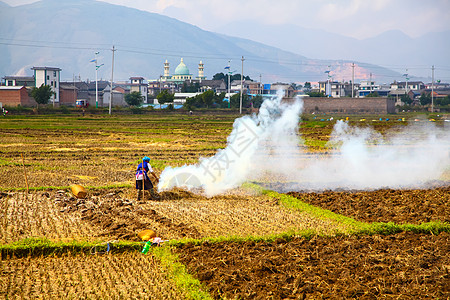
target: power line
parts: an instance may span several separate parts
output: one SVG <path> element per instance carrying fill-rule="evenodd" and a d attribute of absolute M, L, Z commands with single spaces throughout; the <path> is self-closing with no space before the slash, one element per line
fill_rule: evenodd
<path fill-rule="evenodd" d="M 96 47 L 95 45 L 83 43 L 44 41 L 39 41 L 15 39 L 4 38 L 0 37 L 0 40 L 7 40 L 29 42 L 27 43 L 22 43 L 0 42 L 0 45 L 43 48 L 67 49 L 78 50 L 110 50 L 109 45 L 110 44 L 95 44 L 102 47 Z M 172 57 L 177 57 L 181 55 L 184 57 L 195 58 L 203 58 L 220 60 L 224 59 L 228 60 L 231 57 L 225 53 L 214 55 L 205 53 L 184 51 L 182 52 L 163 49 L 143 48 L 117 45 L 116 51 L 150 55 L 158 55 Z M 333 66 L 339 66 L 342 64 L 334 63 L 318 63 L 315 61 L 326 61 L 328 60 L 310 59 L 306 62 L 295 59 L 280 59 L 262 58 L 258 56 L 246 55 L 246 60 L 254 62 L 277 64 L 288 64 L 291 66 L 312 66 L 326 67 L 330 65 Z M 396 65 L 386 65 L 363 63 L 356 64 L 361 67 L 365 67 L 373 69 L 382 68 L 393 70 L 403 70 L 406 66 Z M 408 65 L 408 69 L 426 70 L 430 68 L 430 66 L 424 65 Z M 436 70 L 450 70 L 450 66 L 436 66 Z M 45 43 L 58 44 L 56 45 L 48 45 L 28 44 L 30 43 Z M 345 63 L 351 64 L 352 60 L 336 60 Z M 234 59 L 241 59 L 237 55 Z M 337 61 L 334 59 L 327 59 L 330 61 Z M 87 45 L 85 46 L 74 46 L 72 45 Z"/>

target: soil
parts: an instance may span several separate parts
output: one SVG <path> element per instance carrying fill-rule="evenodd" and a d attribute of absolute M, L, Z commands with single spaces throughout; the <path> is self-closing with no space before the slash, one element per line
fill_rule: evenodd
<path fill-rule="evenodd" d="M 142 221 L 147 218 L 170 230 L 175 231 L 182 237 L 187 237 L 198 236 L 199 234 L 195 228 L 183 223 L 176 223 L 172 220 L 164 216 L 159 215 L 154 209 L 144 209 L 141 204 L 149 202 L 146 200 L 139 202 L 120 197 L 124 190 L 118 189 L 100 190 L 94 192 L 85 199 L 78 199 L 74 197 L 65 196 L 66 192 L 62 190 L 57 192 L 55 201 L 61 208 L 60 213 L 71 213 L 77 211 L 81 212 L 81 220 L 89 222 L 94 226 L 103 230 L 100 236 L 105 236 L 115 239 L 122 239 L 134 241 L 140 241 L 137 233 L 145 229 L 153 228 L 153 224 Z M 188 192 L 180 191 L 178 192 L 164 192 L 159 194 L 159 201 L 165 201 L 171 199 L 177 199 L 184 196 Z"/>
<path fill-rule="evenodd" d="M 450 299 L 450 234 L 444 232 L 438 235 L 414 234 L 406 231 L 398 234 L 386 236 L 381 235 L 367 236 L 314 237 L 310 240 L 298 238 L 288 241 L 279 239 L 273 242 L 236 242 L 204 243 L 200 245 L 187 244 L 176 249 L 181 262 L 187 266 L 188 271 L 208 287 L 211 294 L 217 299 L 224 297 L 228 299 L 344 299 L 352 298 L 365 299 L 385 298 L 390 299 Z"/>
<path fill-rule="evenodd" d="M 450 223 L 450 186 L 426 190 L 404 190 L 382 189 L 374 191 L 344 192 L 338 192 L 328 191 L 321 193 L 310 192 L 306 193 L 296 192 L 289 192 L 288 194 L 308 203 L 355 219 L 359 221 L 370 222 L 382 222 L 409 223 L 419 224 L 423 222 L 438 221 Z"/>

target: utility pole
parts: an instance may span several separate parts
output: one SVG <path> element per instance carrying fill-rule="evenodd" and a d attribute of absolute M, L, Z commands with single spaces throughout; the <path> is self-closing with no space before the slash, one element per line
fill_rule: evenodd
<path fill-rule="evenodd" d="M 409 80 L 408 75 L 408 69 L 406 69 L 406 73 L 405 74 L 404 73 L 406 82 L 405 87 L 405 93 L 407 96 L 408 92 L 408 78 Z"/>
<path fill-rule="evenodd" d="M 231 100 L 230 82 L 231 71 L 230 66 L 230 59 L 228 62 L 228 108 L 230 108 Z"/>
<path fill-rule="evenodd" d="M 73 72 L 73 93 L 75 102 L 76 104 L 77 96 L 76 89 L 75 80 L 75 76 Z"/>
<path fill-rule="evenodd" d="M 98 62 L 97 57 L 99 53 L 98 51 L 96 52 L 95 53 L 95 59 L 96 71 L 95 75 L 96 73 L 96 108 L 98 108 L 98 67 L 99 69 L 98 64 Z"/>
<path fill-rule="evenodd" d="M 105 64 L 98 65 L 97 54 L 98 56 L 99 52 L 95 52 L 95 61 L 96 67 L 95 65 L 96 69 L 96 108 L 98 108 L 98 69 Z"/>
<path fill-rule="evenodd" d="M 259 91 L 261 96 L 262 96 L 262 89 L 263 91 L 262 84 L 262 76 L 260 73 L 260 87 Z"/>
<path fill-rule="evenodd" d="M 325 88 L 325 93 L 327 97 L 330 97 L 331 95 L 330 77 L 330 67 L 329 65 L 327 71 L 324 72 L 327 73 L 327 80 Z"/>
<path fill-rule="evenodd" d="M 354 71 L 355 65 L 356 64 L 352 63 L 352 91 L 351 95 L 353 95 L 350 97 L 354 98 Z"/>
<path fill-rule="evenodd" d="M 112 51 L 112 61 L 111 78 L 110 96 L 109 107 L 109 115 L 111 115 L 112 108 L 113 94 L 113 81 L 114 63 L 114 53 L 116 50 L 114 45 L 113 44 Z"/>
<path fill-rule="evenodd" d="M 434 109 L 434 69 L 435 69 L 433 64 L 432 69 L 432 84 L 431 101 L 431 113 L 433 113 Z"/>
<path fill-rule="evenodd" d="M 243 90 L 243 68 L 244 58 L 242 55 L 241 62 L 242 65 L 241 70 L 242 70 L 241 75 L 241 85 L 240 102 L 240 114 L 242 114 L 242 106 Z"/>

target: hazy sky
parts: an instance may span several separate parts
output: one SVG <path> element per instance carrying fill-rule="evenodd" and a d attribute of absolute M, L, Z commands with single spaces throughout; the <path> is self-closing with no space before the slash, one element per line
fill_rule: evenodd
<path fill-rule="evenodd" d="M 220 31 L 229 23 L 235 21 L 248 21 L 248 26 L 254 26 L 258 23 L 271 24 L 292 24 L 308 28 L 322 29 L 361 39 L 374 36 L 388 30 L 400 30 L 412 37 L 417 37 L 426 33 L 450 30 L 450 0 L 313 0 L 225 0 L 101 0 L 105 2 L 121 5 L 166 15 L 211 31 Z M 13 6 L 34 2 L 37 0 L 0 0 Z M 247 37 L 244 26 L 241 37 Z"/>

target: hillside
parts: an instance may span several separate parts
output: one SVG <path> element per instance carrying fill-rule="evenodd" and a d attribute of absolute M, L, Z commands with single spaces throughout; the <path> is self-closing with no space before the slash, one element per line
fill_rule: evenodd
<path fill-rule="evenodd" d="M 205 64 L 205 74 L 209 79 L 214 73 L 222 72 L 230 59 L 232 71 L 241 72 L 241 56 L 245 58 L 244 73 L 257 80 L 261 74 L 263 81 L 284 81 L 289 82 L 326 80 L 325 70 L 330 66 L 335 79 L 351 80 L 351 63 L 347 61 L 325 60 L 312 59 L 260 43 L 206 31 L 192 25 L 161 15 L 92 0 L 70 0 L 66 1 L 45 0 L 31 4 L 14 7 L 1 3 L 0 18 L 0 75 L 31 74 L 30 68 L 34 66 L 56 66 L 62 69 L 62 80 L 71 80 L 76 77 L 95 79 L 95 69 L 92 61 L 95 52 L 99 51 L 99 62 L 106 65 L 99 69 L 99 78 L 111 79 L 111 50 L 113 44 L 116 48 L 115 56 L 114 77 L 118 80 L 126 80 L 131 76 L 142 76 L 148 79 L 156 79 L 163 74 L 163 62 L 168 59 L 172 74 L 182 57 L 193 75 L 197 76 L 197 66 L 200 60 Z M 358 63 L 357 78 L 368 78 L 370 72 L 379 74 L 378 81 L 389 81 L 394 77 L 400 77 L 399 73 L 371 64 Z"/>

